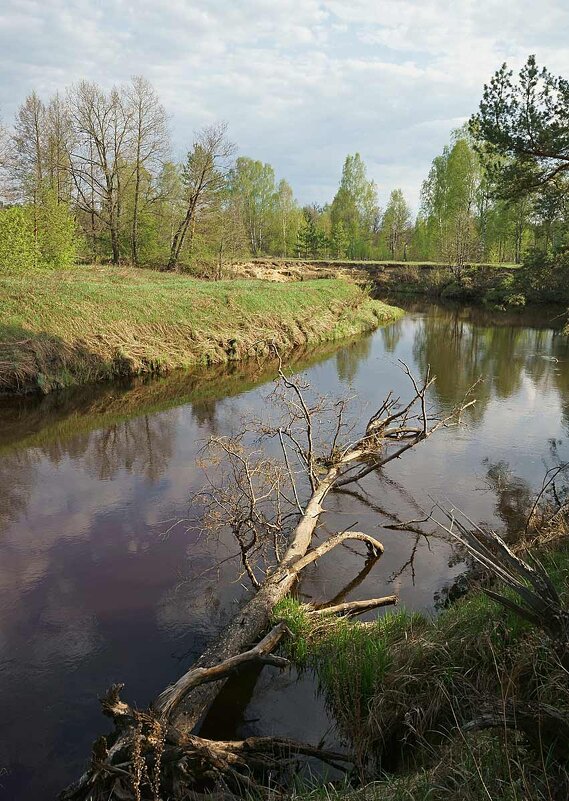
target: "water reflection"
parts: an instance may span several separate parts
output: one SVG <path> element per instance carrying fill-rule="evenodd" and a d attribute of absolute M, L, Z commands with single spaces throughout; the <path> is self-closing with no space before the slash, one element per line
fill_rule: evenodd
<path fill-rule="evenodd" d="M 339 379 L 346 384 L 352 384 L 357 374 L 360 365 L 368 359 L 371 351 L 371 337 L 365 337 L 353 341 L 347 346 L 339 350 L 336 355 L 336 366 Z"/>
<path fill-rule="evenodd" d="M 199 523 L 187 499 L 203 482 L 196 460 L 208 434 L 232 432 L 241 417 L 264 417 L 268 412 L 266 383 L 274 376 L 274 366 L 251 365 L 249 369 L 174 375 L 155 380 L 82 389 L 37 400 L 0 403 L 0 701 L 4 723 L 0 741 L 0 766 L 10 770 L 0 781 L 0 797 L 15 799 L 51 798 L 64 783 L 76 775 L 101 724 L 96 698 L 112 681 L 126 681 L 128 697 L 142 705 L 185 668 L 216 630 L 224 625 L 243 589 L 236 579 L 231 540 L 208 541 L 175 520 Z M 383 541 L 387 552 L 377 563 L 366 561 L 365 550 L 343 548 L 310 567 L 300 591 L 317 602 L 334 598 L 364 598 L 396 591 L 407 607 L 433 610 L 436 595 L 464 569 L 445 540 L 428 541 L 412 532 L 388 528 L 394 521 L 416 518 L 430 507 L 431 497 L 449 497 L 474 519 L 514 532 L 542 479 L 546 466 L 567 456 L 565 425 L 569 419 L 569 357 L 567 343 L 544 321 L 521 315 L 493 324 L 487 314 L 464 309 L 416 308 L 394 325 L 342 347 L 297 356 L 295 365 L 319 391 L 335 397 L 356 394 L 356 415 L 364 416 L 391 388 L 404 399 L 410 390 L 397 360 L 420 372 L 430 363 L 438 378 L 431 401 L 448 409 L 481 374 L 484 378 L 469 427 L 445 430 L 379 475 L 370 474 L 356 491 L 329 496 L 325 524 L 332 531 L 354 523 Z M 316 739 L 328 725 L 306 679 L 299 685 L 264 670 L 251 700 L 252 686 L 239 691 L 246 713 L 233 724 L 241 733 L 281 733 Z M 287 699 L 284 709 L 276 692 L 280 687 Z M 262 716 L 268 730 L 250 720 Z M 311 708 L 310 720 L 300 711 Z"/>
<path fill-rule="evenodd" d="M 499 319 L 482 310 L 431 308 L 416 332 L 413 347 L 413 358 L 423 372 L 429 364 L 437 379 L 434 391 L 438 400 L 447 408 L 458 403 L 468 389 L 482 376 L 484 382 L 476 388 L 477 403 L 470 413 L 472 420 L 481 420 L 486 412 L 489 400 L 493 397 L 506 399 L 519 392 L 525 380 L 531 379 L 537 392 L 547 391 L 550 386 L 557 388 L 562 403 L 565 422 L 569 421 L 569 400 L 566 395 L 569 388 L 569 340 L 557 331 L 550 328 L 527 327 L 524 316 L 518 314 Z"/>

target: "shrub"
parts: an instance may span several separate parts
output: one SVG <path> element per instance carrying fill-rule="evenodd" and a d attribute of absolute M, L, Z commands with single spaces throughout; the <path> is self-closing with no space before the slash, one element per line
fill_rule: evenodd
<path fill-rule="evenodd" d="M 38 265 L 39 253 L 34 233 L 34 219 L 33 210 L 29 207 L 14 206 L 9 208 L 0 209 L 0 272 L 20 272 L 32 269 Z"/>
<path fill-rule="evenodd" d="M 59 269 L 69 267 L 74 264 L 77 253 L 77 239 L 75 222 L 66 204 L 58 202 L 54 192 L 48 189 L 42 196 L 41 200 L 37 205 L 15 206 L 0 210 L 0 272 L 22 272 L 38 268 Z"/>
<path fill-rule="evenodd" d="M 47 268 L 58 269 L 70 267 L 75 263 L 77 252 L 77 238 L 75 222 L 66 204 L 59 202 L 54 190 L 48 190 L 42 194 L 41 201 L 36 208 L 37 222 L 37 237 L 41 266 Z"/>
<path fill-rule="evenodd" d="M 526 253 L 522 267 L 518 271 L 516 281 L 517 290 L 523 292 L 529 300 L 549 302 L 563 302 L 569 300 L 569 248 L 558 252 L 546 251 L 535 248 Z"/>

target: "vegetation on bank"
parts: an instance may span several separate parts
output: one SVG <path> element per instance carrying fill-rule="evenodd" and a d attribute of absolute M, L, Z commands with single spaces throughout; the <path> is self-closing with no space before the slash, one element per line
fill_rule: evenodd
<path fill-rule="evenodd" d="M 374 622 L 364 623 L 330 617 L 313 618 L 299 601 L 287 597 L 274 611 L 275 620 L 284 620 L 295 635 L 287 647 L 299 668 L 315 670 L 322 693 L 342 735 L 352 747 L 358 759 L 359 776 L 365 785 L 361 790 L 330 786 L 301 797 L 377 801 L 435 801 L 459 797 L 469 801 L 488 799 L 530 799 L 534 801 L 566 797 L 569 790 L 569 760 L 566 749 L 568 733 L 563 727 L 569 713 L 569 687 L 564 642 L 544 635 L 544 631 L 490 599 L 481 589 L 473 589 L 433 618 L 403 610 L 388 613 Z M 569 599 L 569 518 L 561 512 L 547 531 L 548 545 L 540 548 L 540 558 L 566 610 Z M 524 721 L 522 710 L 552 710 L 560 719 L 552 731 L 549 719 Z M 484 727 L 484 715 L 502 717 L 503 725 Z M 520 710 L 515 730 L 506 721 L 512 707 Z M 471 721 L 483 721 L 473 728 Z"/>
<path fill-rule="evenodd" d="M 234 271 L 239 276 L 261 277 L 277 280 L 302 280 L 307 277 L 332 276 L 341 275 L 372 286 L 373 292 L 381 297 L 388 295 L 424 295 L 435 298 L 482 304 L 493 310 L 515 309 L 530 303 L 569 304 L 569 258 L 566 254 L 544 255 L 537 251 L 530 251 L 522 265 L 506 264 L 466 264 L 459 268 L 437 262 L 411 262 L 324 260 L 262 259 L 235 266 Z"/>
<path fill-rule="evenodd" d="M 85 267 L 63 272 L 27 273 L 0 276 L 0 389 L 4 392 L 49 391 L 53 388 L 140 373 L 157 373 L 198 364 L 211 364 L 268 354 L 272 342 L 284 352 L 307 343 L 316 344 L 361 333 L 393 320 L 401 311 L 369 298 L 359 287 L 342 280 L 323 280 L 281 284 L 254 280 L 206 282 L 180 275 L 141 270 Z"/>
<path fill-rule="evenodd" d="M 459 269 L 443 265 L 434 266 L 426 265 L 415 266 L 409 264 L 391 265 L 389 269 L 370 269 L 377 293 L 425 295 L 446 300 L 481 303 L 492 309 L 499 310 L 522 307 L 529 303 L 569 304 L 569 260 L 567 252 L 554 257 L 533 251 L 527 254 L 523 264 L 515 269 L 496 265 L 468 264 Z"/>

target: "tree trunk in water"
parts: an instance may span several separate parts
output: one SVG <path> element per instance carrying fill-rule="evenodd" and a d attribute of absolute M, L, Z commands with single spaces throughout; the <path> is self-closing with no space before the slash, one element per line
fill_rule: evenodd
<path fill-rule="evenodd" d="M 191 670 L 213 666 L 248 647 L 268 626 L 272 610 L 291 590 L 298 576 L 294 564 L 307 553 L 322 509 L 322 502 L 334 484 L 340 472 L 340 465 L 330 469 L 313 494 L 295 530 L 294 538 L 277 569 L 267 579 L 255 595 L 243 605 L 222 634 L 192 666 Z M 189 697 L 185 698 L 184 674 L 181 679 L 162 693 L 153 705 L 155 711 L 168 716 L 174 726 L 185 732 L 191 731 L 201 719 L 220 690 L 224 680 L 196 687 Z"/>

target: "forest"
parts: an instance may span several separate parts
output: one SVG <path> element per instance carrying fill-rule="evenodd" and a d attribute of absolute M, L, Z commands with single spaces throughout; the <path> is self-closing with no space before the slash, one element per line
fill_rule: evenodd
<path fill-rule="evenodd" d="M 75 263 L 123 263 L 169 270 L 186 270 L 205 277 L 222 278 L 225 267 L 245 258 L 264 256 L 305 259 L 434 262 L 452 266 L 476 263 L 517 264 L 527 259 L 529 263 L 558 264 L 567 245 L 569 218 L 567 185 L 569 94 L 566 80 L 539 68 L 531 56 L 516 80 L 504 64 L 485 88 L 478 113 L 451 135 L 449 142 L 434 159 L 422 186 L 419 210 L 416 216 L 400 188 L 392 189 L 384 209 L 379 206 L 377 183 L 369 177 L 365 162 L 358 152 L 346 156 L 335 196 L 323 204 L 300 205 L 290 184 L 268 164 L 238 153 L 224 122 L 208 126 L 188 136 L 187 154 L 180 163 L 173 159 L 168 114 L 153 86 L 144 77 L 134 77 L 128 84 L 107 90 L 86 80 L 50 97 L 41 98 L 33 91 L 22 103 L 13 121 L 0 126 L 0 271 L 70 266 Z"/>

